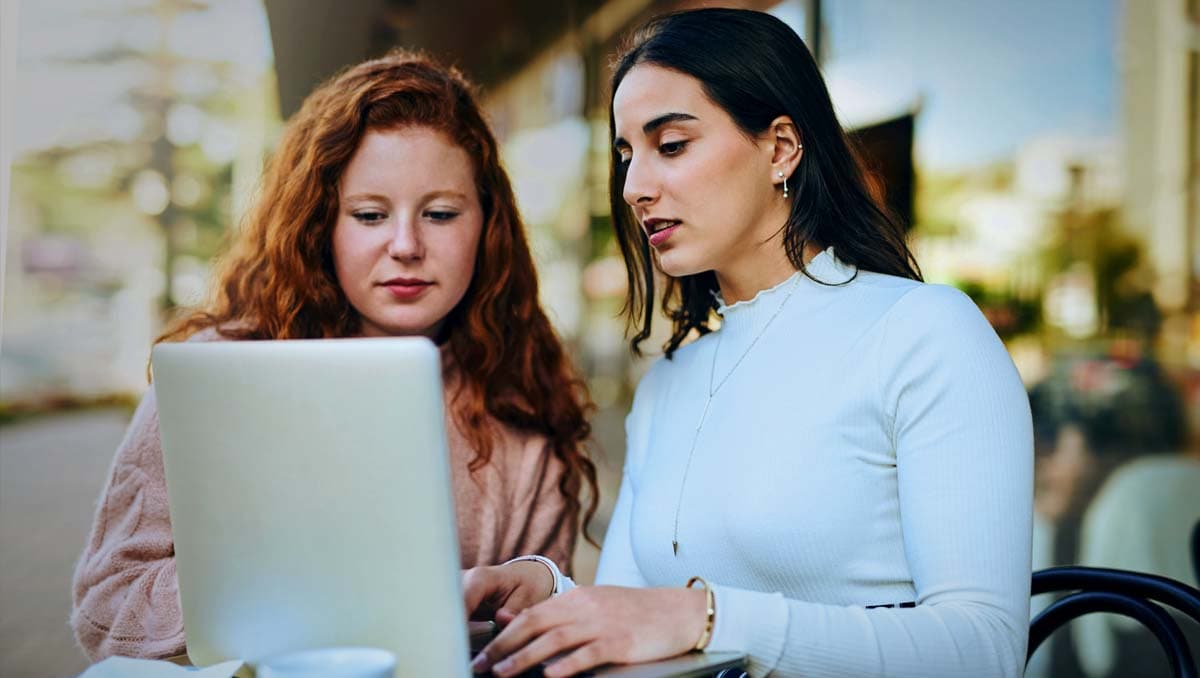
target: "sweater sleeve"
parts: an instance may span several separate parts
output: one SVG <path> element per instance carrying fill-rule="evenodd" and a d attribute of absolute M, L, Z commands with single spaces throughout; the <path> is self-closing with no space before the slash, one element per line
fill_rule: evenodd
<path fill-rule="evenodd" d="M 88 541 L 74 573 L 71 623 L 76 639 L 91 660 L 96 661 L 109 656 L 163 657 L 181 654 L 185 651 L 184 636 L 154 389 L 149 390 L 137 409 L 117 453 L 108 480 L 101 496 Z"/>
<path fill-rule="evenodd" d="M 901 528 L 918 604 L 915 608 L 883 609 L 818 604 L 770 593 L 715 586 L 717 618 L 709 651 L 734 650 L 749 654 L 752 676 L 1021 676 L 1028 634 L 1032 511 L 1032 431 L 1027 395 L 1003 346 L 974 304 L 956 289 L 923 284 L 906 294 L 887 314 L 879 364 L 882 423 L 891 433 L 896 457 Z"/>
<path fill-rule="evenodd" d="M 514 550 L 518 554 L 540 554 L 554 561 L 563 573 L 569 574 L 578 528 L 578 520 L 572 520 L 560 487 L 565 474 L 566 466 L 552 451 L 546 439 L 541 436 L 534 436 L 525 444 L 537 447 L 537 452 L 531 456 L 537 458 L 537 467 L 529 476 L 533 485 L 534 503 L 530 510 L 528 523 L 521 527 L 520 541 Z"/>

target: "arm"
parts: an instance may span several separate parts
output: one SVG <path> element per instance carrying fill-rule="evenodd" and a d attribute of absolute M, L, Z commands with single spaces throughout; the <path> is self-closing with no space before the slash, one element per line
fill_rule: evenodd
<path fill-rule="evenodd" d="M 93 662 L 112 655 L 143 657 L 162 657 L 182 654 L 185 648 L 155 397 L 151 388 L 136 411 L 114 461 L 109 478 L 103 492 L 87 544 L 74 574 L 71 624 L 78 642 Z"/>
<path fill-rule="evenodd" d="M 645 588 L 648 584 L 638 568 L 633 556 L 630 533 L 630 525 L 633 497 L 633 486 L 626 471 L 623 477 L 616 503 L 603 544 L 595 581 L 596 585 L 607 585 Z"/>
<path fill-rule="evenodd" d="M 1032 432 L 1027 396 L 1004 347 L 970 300 L 953 289 L 929 285 L 911 290 L 888 314 L 879 369 L 881 406 L 892 432 L 898 474 L 899 506 L 907 560 L 917 591 L 916 609 L 866 609 L 789 600 L 780 595 L 716 586 L 716 626 L 709 650 L 738 650 L 750 654 L 752 675 L 804 676 L 1019 676 L 1023 670 L 1028 631 L 1032 502 Z"/>
<path fill-rule="evenodd" d="M 630 526 L 633 504 L 636 494 L 636 480 L 647 451 L 649 432 L 656 395 L 656 385 L 662 366 L 656 363 L 646 374 L 638 384 L 631 410 L 625 421 L 626 439 L 626 451 L 621 482 L 618 495 L 603 544 L 595 581 L 597 585 L 623 586 L 645 588 L 648 584 L 637 565 L 632 550 Z"/>
<path fill-rule="evenodd" d="M 522 554 L 499 565 L 474 567 L 464 572 L 463 585 L 467 615 L 474 619 L 494 619 L 505 622 L 527 607 L 575 585 L 563 572 L 569 572 L 579 520 L 571 517 L 559 486 L 564 477 L 566 466 L 553 452 L 544 436 L 534 435 L 523 439 L 514 464 L 505 471 L 506 477 L 519 482 L 520 509 L 510 512 L 525 519 L 513 519 L 508 529 L 511 534 L 504 538 L 504 552 Z"/>
<path fill-rule="evenodd" d="M 578 528 L 578 518 L 572 520 L 567 510 L 566 500 L 560 489 L 566 468 L 564 463 L 555 455 L 546 439 L 540 436 L 535 436 L 525 443 L 538 451 L 528 454 L 537 461 L 536 468 L 530 471 L 529 475 L 534 505 L 530 508 L 528 523 L 524 526 L 512 526 L 521 532 L 514 551 L 519 554 L 539 554 L 552 560 L 563 573 L 569 574 Z"/>

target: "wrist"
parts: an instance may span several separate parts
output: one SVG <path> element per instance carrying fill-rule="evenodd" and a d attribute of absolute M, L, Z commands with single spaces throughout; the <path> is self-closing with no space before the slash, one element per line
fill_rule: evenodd
<path fill-rule="evenodd" d="M 688 620 L 689 638 L 693 639 L 691 650 L 702 651 L 706 649 L 712 638 L 715 622 L 715 599 L 711 586 L 703 579 L 699 577 L 692 577 L 685 586 L 688 597 L 688 603 L 685 607 L 688 611 Z"/>
<path fill-rule="evenodd" d="M 570 579 L 564 576 L 553 561 L 543 556 L 535 555 L 528 555 L 515 558 L 504 563 L 505 566 L 519 566 L 543 583 L 549 582 L 544 586 L 538 586 L 537 590 L 544 593 L 543 600 L 564 592 L 574 586 Z M 540 575 L 531 573 L 545 573 Z"/>
<path fill-rule="evenodd" d="M 530 586 L 530 590 L 537 592 L 535 600 L 540 601 L 548 599 L 554 595 L 555 581 L 553 574 L 543 564 L 530 560 L 506 563 L 503 567 L 512 569 L 516 573 L 519 580 Z"/>
<path fill-rule="evenodd" d="M 705 629 L 706 621 L 706 599 L 703 589 L 697 588 L 686 588 L 681 591 L 682 599 L 682 604 L 678 605 L 681 617 L 679 626 L 682 642 L 686 643 L 687 652 L 694 650 Z"/>

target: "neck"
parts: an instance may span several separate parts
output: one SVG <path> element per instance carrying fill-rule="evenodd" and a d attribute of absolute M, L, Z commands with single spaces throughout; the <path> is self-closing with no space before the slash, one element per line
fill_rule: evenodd
<path fill-rule="evenodd" d="M 748 258 L 742 262 L 731 262 L 729 266 L 714 271 L 717 279 L 723 301 L 728 305 L 750 299 L 759 292 L 777 285 L 795 273 L 797 269 L 792 263 L 781 245 L 774 238 L 768 244 L 776 244 L 769 252 L 760 252 L 758 256 Z M 806 265 L 818 254 L 822 251 L 820 247 L 809 242 L 804 248 L 803 259 Z"/>

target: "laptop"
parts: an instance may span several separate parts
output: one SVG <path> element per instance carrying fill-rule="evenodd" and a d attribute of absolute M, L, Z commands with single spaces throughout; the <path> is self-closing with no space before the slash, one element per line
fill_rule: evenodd
<path fill-rule="evenodd" d="M 469 646 L 487 642 L 491 626 L 466 623 L 460 581 L 460 564 L 444 422 L 440 355 L 434 344 L 421 338 L 168 343 L 155 346 L 152 359 L 179 587 L 189 660 L 198 667 L 238 658 L 252 665 L 283 652 L 331 646 L 369 646 L 387 649 L 397 656 L 397 675 L 471 676 Z M 709 663 L 703 654 L 683 658 L 687 666 L 642 675 L 695 675 L 696 662 Z M 712 656 L 714 674 L 734 657 Z"/>

